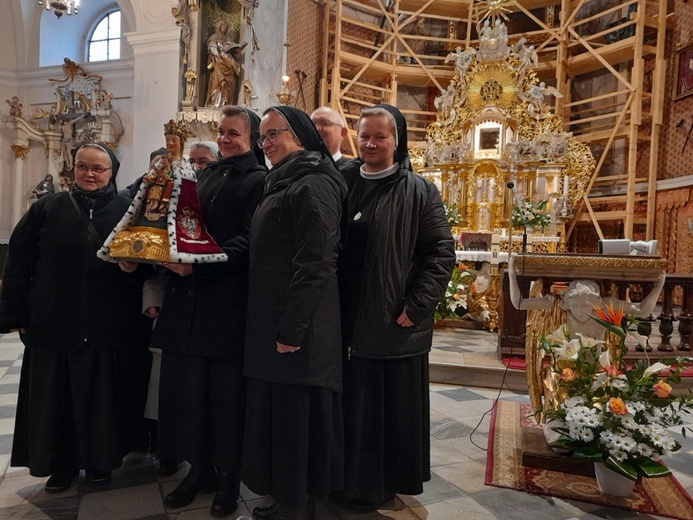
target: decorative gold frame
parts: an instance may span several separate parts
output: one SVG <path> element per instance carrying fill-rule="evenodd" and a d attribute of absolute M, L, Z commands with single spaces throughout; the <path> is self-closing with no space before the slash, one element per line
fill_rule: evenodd
<path fill-rule="evenodd" d="M 675 52 L 674 65 L 673 100 L 679 100 L 693 94 L 693 61 L 693 43 L 679 49 Z M 686 67 L 686 62 L 689 65 Z"/>

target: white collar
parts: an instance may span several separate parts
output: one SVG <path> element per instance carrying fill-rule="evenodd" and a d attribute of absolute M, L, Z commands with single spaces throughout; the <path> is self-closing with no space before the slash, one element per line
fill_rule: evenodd
<path fill-rule="evenodd" d="M 364 170 L 363 165 L 361 165 L 360 172 L 361 177 L 368 180 L 375 180 L 384 178 L 389 176 L 393 174 L 398 171 L 399 167 L 399 163 L 395 162 L 394 164 L 384 170 L 377 172 L 368 172 Z"/>

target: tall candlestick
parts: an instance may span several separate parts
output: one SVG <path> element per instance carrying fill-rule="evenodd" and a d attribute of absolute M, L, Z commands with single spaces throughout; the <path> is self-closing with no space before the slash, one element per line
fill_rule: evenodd
<path fill-rule="evenodd" d="M 567 175 L 566 174 L 564 178 L 563 189 L 563 197 L 568 197 L 569 183 L 569 176 Z"/>

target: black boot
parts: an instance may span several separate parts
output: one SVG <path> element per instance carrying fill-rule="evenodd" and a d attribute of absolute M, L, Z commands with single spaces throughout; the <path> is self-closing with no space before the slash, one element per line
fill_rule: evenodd
<path fill-rule="evenodd" d="M 216 492 L 210 510 L 212 516 L 218 518 L 227 516 L 236 510 L 240 489 L 240 480 L 237 473 L 227 472 L 217 468 L 217 481 Z"/>
<path fill-rule="evenodd" d="M 214 491 L 216 482 L 212 466 L 199 467 L 195 466 L 191 466 L 187 475 L 180 485 L 165 497 L 164 504 L 169 507 L 176 508 L 181 508 L 191 503 L 199 492 L 203 492 L 208 493 Z"/>
<path fill-rule="evenodd" d="M 269 506 L 263 507 L 255 507 L 252 514 L 256 518 L 266 520 L 315 520 L 315 503 L 311 496 L 307 502 L 306 506 L 300 507 L 292 507 L 284 506 L 278 502 L 276 502 Z"/>

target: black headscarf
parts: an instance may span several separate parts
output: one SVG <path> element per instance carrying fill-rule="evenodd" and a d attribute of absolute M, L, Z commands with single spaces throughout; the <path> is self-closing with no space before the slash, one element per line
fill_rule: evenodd
<path fill-rule="evenodd" d="M 257 157 L 259 164 L 264 165 L 265 163 L 265 158 L 262 150 L 257 142 L 260 135 L 260 125 L 261 119 L 254 111 L 244 107 L 240 107 L 246 115 L 249 123 L 250 142 L 251 148 Z"/>
<path fill-rule="evenodd" d="M 308 114 L 299 109 L 290 106 L 282 105 L 269 107 L 265 112 L 266 113 L 270 110 L 278 111 L 286 121 L 291 131 L 299 140 L 305 149 L 311 151 L 318 151 L 331 158 L 331 156 L 317 129 Z"/>
<path fill-rule="evenodd" d="M 115 179 L 119 169 L 120 163 L 115 154 L 110 148 L 102 144 L 98 143 L 84 143 L 76 147 L 73 151 L 73 164 L 75 163 L 75 159 L 77 151 L 83 147 L 91 147 L 99 149 L 103 151 L 108 154 L 110 159 L 111 165 L 111 176 L 109 182 L 116 186 Z"/>
<path fill-rule="evenodd" d="M 395 106 L 387 104 L 378 104 L 372 108 L 381 108 L 387 110 L 393 117 L 395 122 L 397 134 L 397 144 L 395 152 L 394 160 L 402 165 L 408 157 L 407 123 L 403 115 Z"/>

